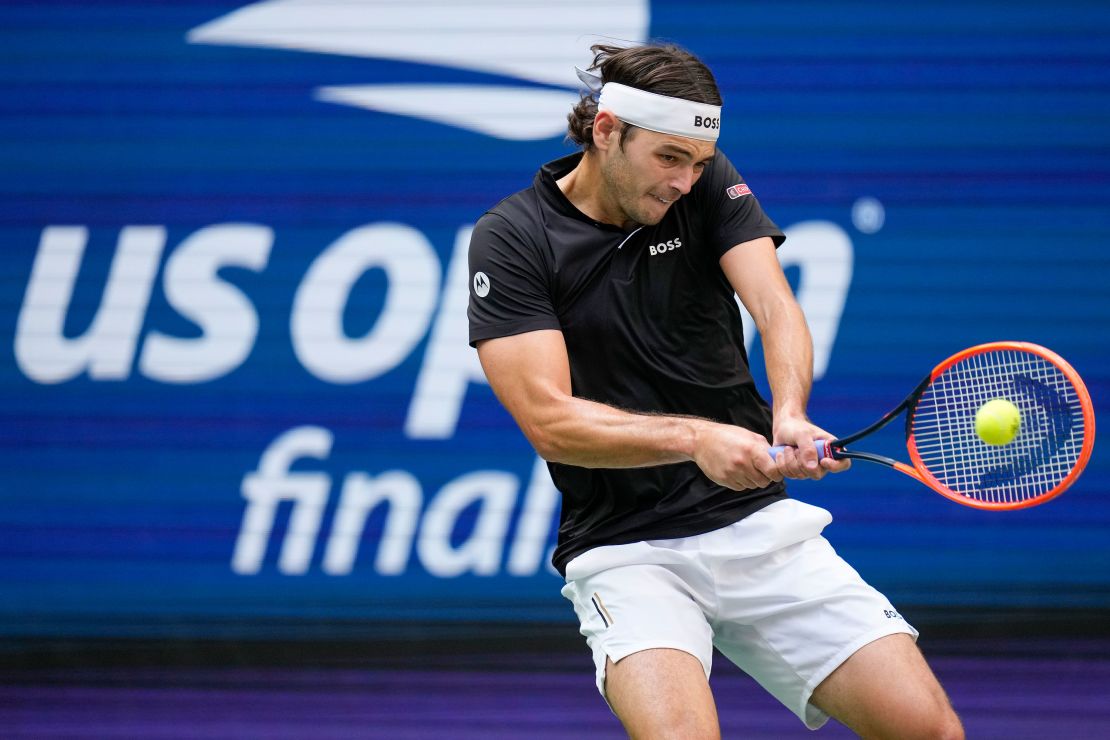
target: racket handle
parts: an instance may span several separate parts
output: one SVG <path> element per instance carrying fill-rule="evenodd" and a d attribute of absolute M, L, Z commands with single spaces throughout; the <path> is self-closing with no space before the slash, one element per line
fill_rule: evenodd
<path fill-rule="evenodd" d="M 831 456 L 831 451 L 827 440 L 814 440 L 814 445 L 817 452 L 818 460 L 820 460 L 827 456 Z M 768 451 L 771 457 L 774 458 L 785 449 L 785 445 L 770 446 Z"/>

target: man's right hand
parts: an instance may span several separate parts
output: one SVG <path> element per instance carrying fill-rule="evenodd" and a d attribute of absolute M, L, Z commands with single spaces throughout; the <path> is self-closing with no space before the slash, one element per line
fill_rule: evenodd
<path fill-rule="evenodd" d="M 739 427 L 706 421 L 695 425 L 696 438 L 693 459 L 709 479 L 721 485 L 737 491 L 764 487 L 783 480 L 783 475 L 775 461 L 768 453 L 768 442 L 763 436 Z"/>

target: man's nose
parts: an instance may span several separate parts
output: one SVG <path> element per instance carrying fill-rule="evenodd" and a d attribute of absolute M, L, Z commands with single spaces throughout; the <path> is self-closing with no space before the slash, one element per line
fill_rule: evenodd
<path fill-rule="evenodd" d="M 679 168 L 679 171 L 675 172 L 668 184 L 673 188 L 683 195 L 688 194 L 697 178 L 693 167 L 687 167 Z"/>

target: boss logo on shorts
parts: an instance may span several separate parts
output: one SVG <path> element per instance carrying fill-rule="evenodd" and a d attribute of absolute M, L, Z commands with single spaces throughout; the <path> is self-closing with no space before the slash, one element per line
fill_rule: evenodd
<path fill-rule="evenodd" d="M 695 115 L 694 120 L 694 126 L 697 128 L 703 128 L 713 130 L 719 129 L 720 123 L 720 118 L 704 117 L 699 115 Z"/>
<path fill-rule="evenodd" d="M 649 254 L 652 256 L 675 250 L 682 247 L 682 242 L 680 238 L 677 237 L 649 247 Z"/>
<path fill-rule="evenodd" d="M 888 609 L 884 609 L 883 612 L 886 618 L 900 620 L 904 621 L 904 618 L 896 611 Z"/>

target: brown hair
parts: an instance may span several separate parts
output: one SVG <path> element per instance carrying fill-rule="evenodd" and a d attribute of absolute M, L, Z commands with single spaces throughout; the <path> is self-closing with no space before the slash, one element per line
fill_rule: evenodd
<path fill-rule="evenodd" d="M 624 47 L 612 45 L 596 44 L 591 47 L 595 59 L 588 69 L 600 72 L 603 83 L 614 82 L 661 95 L 680 98 L 710 105 L 722 105 L 722 100 L 714 76 L 705 64 L 690 52 L 672 44 L 658 44 Z M 598 111 L 597 102 L 593 93 L 583 93 L 580 100 L 568 116 L 568 131 L 567 138 L 588 152 L 593 148 L 592 126 Z M 622 129 L 621 147 L 635 128 L 626 122 Z"/>

